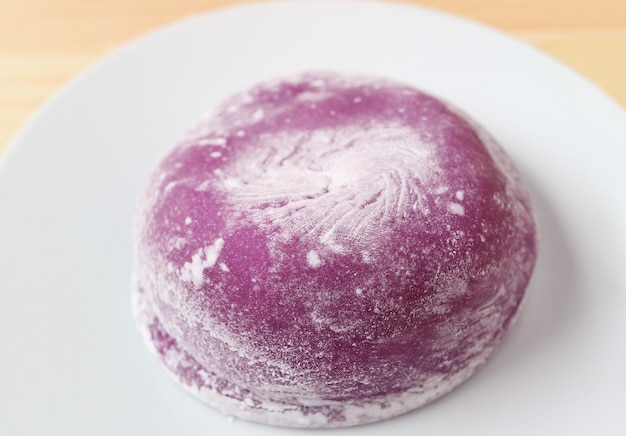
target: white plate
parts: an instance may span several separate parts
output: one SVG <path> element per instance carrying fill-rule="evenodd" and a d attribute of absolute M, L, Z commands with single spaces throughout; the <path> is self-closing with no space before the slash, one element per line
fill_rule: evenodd
<path fill-rule="evenodd" d="M 410 434 L 447 435 L 621 435 L 626 434 L 626 225 L 626 115 L 615 103 L 567 68 L 510 37 L 449 15 L 406 5 L 346 2 L 285 2 L 242 6 L 194 17 L 140 39 L 95 66 L 70 83 L 38 113 L 17 137 L 2 160 L 0 179 L 0 435 L 288 435 L 302 432 L 229 420 L 188 397 L 163 375 L 141 340 L 130 313 L 131 221 L 136 194 L 151 166 L 197 117 L 234 91 L 263 79 L 312 69 L 335 70 L 385 76 L 413 84 L 456 103 L 483 123 L 511 153 L 533 190 L 541 231 L 541 255 L 523 314 L 501 349 L 485 368 L 459 389 L 421 410 L 386 422 L 360 428 L 307 434 L 339 435 Z"/>

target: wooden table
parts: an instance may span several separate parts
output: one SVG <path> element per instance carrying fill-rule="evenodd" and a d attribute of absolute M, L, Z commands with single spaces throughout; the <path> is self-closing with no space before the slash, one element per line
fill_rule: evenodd
<path fill-rule="evenodd" d="M 240 2 L 242 0 L 0 0 L 0 154 L 14 134 L 42 103 L 64 83 L 99 58 L 145 32 L 187 15 Z M 468 17 L 508 32 L 546 51 L 581 73 L 626 107 L 626 0 L 413 0 L 412 2 Z"/>

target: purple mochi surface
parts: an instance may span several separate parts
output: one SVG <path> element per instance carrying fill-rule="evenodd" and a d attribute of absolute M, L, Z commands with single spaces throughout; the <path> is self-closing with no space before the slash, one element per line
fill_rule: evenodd
<path fill-rule="evenodd" d="M 156 167 L 142 196 L 136 218 L 135 302 L 137 318 L 154 352 L 176 380 L 208 404 L 228 414 L 265 423 L 298 427 L 341 427 L 377 421 L 414 409 L 444 394 L 469 377 L 487 359 L 514 321 L 531 275 L 537 255 L 536 231 L 529 195 L 507 155 L 481 127 L 448 104 L 404 84 L 382 79 L 326 73 L 310 73 L 286 79 L 267 82 L 235 95 L 190 131 Z"/>

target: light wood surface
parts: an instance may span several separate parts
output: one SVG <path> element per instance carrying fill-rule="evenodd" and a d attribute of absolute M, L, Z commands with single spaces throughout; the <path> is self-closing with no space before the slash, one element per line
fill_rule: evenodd
<path fill-rule="evenodd" d="M 0 0 L 0 154 L 14 134 L 42 103 L 62 85 L 99 58 L 145 32 L 188 15 L 243 2 L 239 0 Z M 564 62 L 595 83 L 626 108 L 626 0 L 428 0 L 414 1 L 404 0 L 464 16 L 508 32 L 538 47 Z"/>

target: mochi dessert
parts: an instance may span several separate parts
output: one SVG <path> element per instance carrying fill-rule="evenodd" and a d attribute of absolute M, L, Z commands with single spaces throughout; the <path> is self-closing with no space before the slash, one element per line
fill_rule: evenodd
<path fill-rule="evenodd" d="M 315 73 L 264 83 L 230 98 L 177 144 L 153 172 L 142 195 L 136 217 L 134 301 L 137 320 L 153 352 L 173 378 L 199 399 L 228 415 L 269 424 L 296 427 L 344 427 L 378 421 L 415 409 L 445 394 L 471 376 L 493 352 L 515 319 L 536 259 L 536 231 L 528 193 L 506 153 L 480 126 L 450 105 L 405 84 L 374 78 Z"/>

